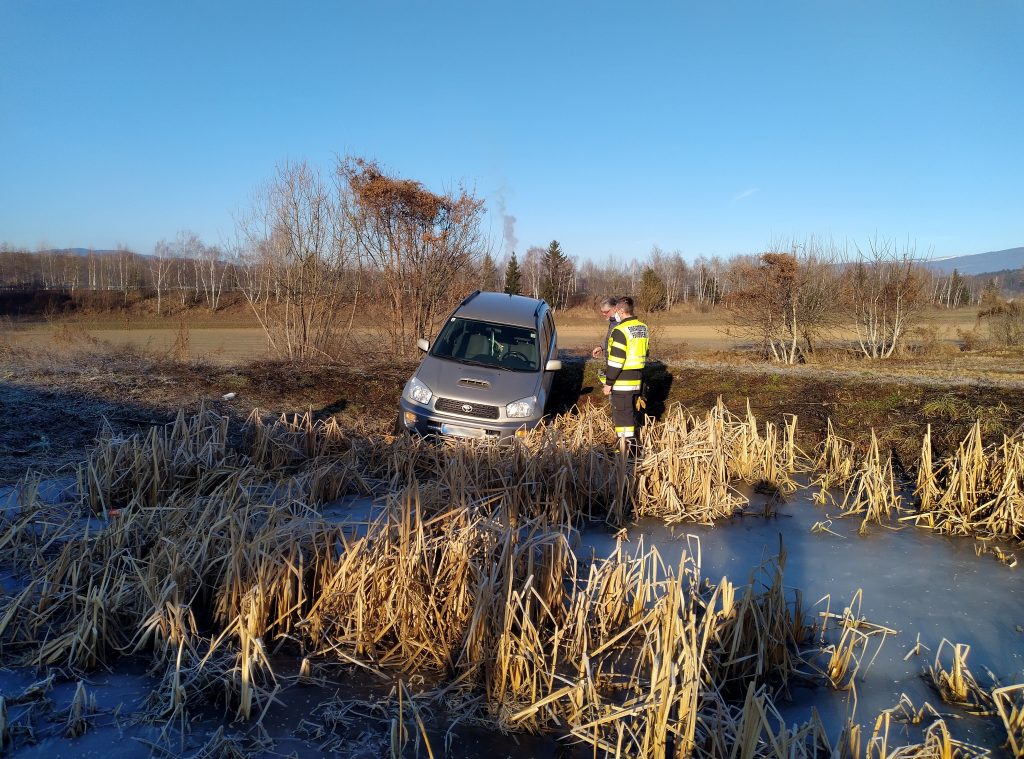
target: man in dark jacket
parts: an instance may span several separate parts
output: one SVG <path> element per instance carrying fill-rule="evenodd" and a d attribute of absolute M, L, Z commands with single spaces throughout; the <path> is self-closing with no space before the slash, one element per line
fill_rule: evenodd
<path fill-rule="evenodd" d="M 617 323 L 617 299 L 613 297 L 608 297 L 599 304 L 599 308 L 602 316 L 607 322 L 607 331 L 602 345 L 594 348 L 591 353 L 593 358 L 603 358 L 611 335 L 611 331 Z"/>

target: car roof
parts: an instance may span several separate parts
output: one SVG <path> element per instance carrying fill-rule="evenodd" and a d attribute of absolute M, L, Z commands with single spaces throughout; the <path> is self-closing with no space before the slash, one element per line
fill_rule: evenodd
<path fill-rule="evenodd" d="M 536 327 L 538 314 L 546 304 L 543 300 L 503 293 L 477 291 L 466 298 L 453 315 L 463 318 L 526 327 Z"/>

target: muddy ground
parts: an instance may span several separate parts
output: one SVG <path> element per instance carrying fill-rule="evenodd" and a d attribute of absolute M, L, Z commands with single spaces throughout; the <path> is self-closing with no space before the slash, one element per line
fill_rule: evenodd
<path fill-rule="evenodd" d="M 0 412 L 5 420 L 0 436 L 0 482 L 16 481 L 29 467 L 55 469 L 79 460 L 104 423 L 123 433 L 172 419 L 178 409 L 193 410 L 204 404 L 232 417 L 239 428 L 253 408 L 269 414 L 311 411 L 317 419 L 333 415 L 345 426 L 388 433 L 397 413 L 398 396 L 417 362 L 396 360 L 363 366 L 256 361 L 228 366 L 198 361 L 177 361 L 131 349 L 90 346 L 59 350 L 0 349 Z M 668 363 L 654 362 L 649 371 L 649 412 L 658 413 L 675 401 L 700 414 L 720 397 L 735 413 L 742 413 L 748 399 L 758 419 L 780 421 L 792 413 L 799 417 L 802 445 L 812 449 L 831 419 L 839 433 L 853 440 L 866 441 L 873 427 L 902 462 L 912 467 L 924 431 L 931 424 L 938 454 L 956 445 L 977 418 L 989 440 L 1017 429 L 1024 421 L 1024 382 L 939 377 L 892 365 L 851 370 L 692 360 Z M 565 368 L 556 378 L 553 411 L 567 411 L 575 404 L 607 403 L 597 389 L 597 363 L 579 351 L 564 351 Z"/>

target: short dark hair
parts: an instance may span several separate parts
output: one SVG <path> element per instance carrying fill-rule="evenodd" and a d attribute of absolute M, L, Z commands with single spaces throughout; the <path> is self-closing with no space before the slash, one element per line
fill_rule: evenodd
<path fill-rule="evenodd" d="M 632 315 L 634 312 L 634 302 L 632 298 L 628 296 L 621 296 L 616 299 L 616 305 L 626 313 Z"/>
<path fill-rule="evenodd" d="M 610 309 L 617 307 L 618 303 L 618 299 L 614 297 L 608 297 L 599 303 L 599 307 L 601 310 Z"/>

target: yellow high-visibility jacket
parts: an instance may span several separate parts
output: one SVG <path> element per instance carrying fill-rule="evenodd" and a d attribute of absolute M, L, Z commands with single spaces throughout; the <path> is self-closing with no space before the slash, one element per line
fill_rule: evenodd
<path fill-rule="evenodd" d="M 606 353 L 607 362 L 605 383 L 615 391 L 640 392 L 642 379 L 642 371 L 645 366 L 649 342 L 649 333 L 647 325 L 634 316 L 625 319 L 613 328 L 609 336 Z"/>

